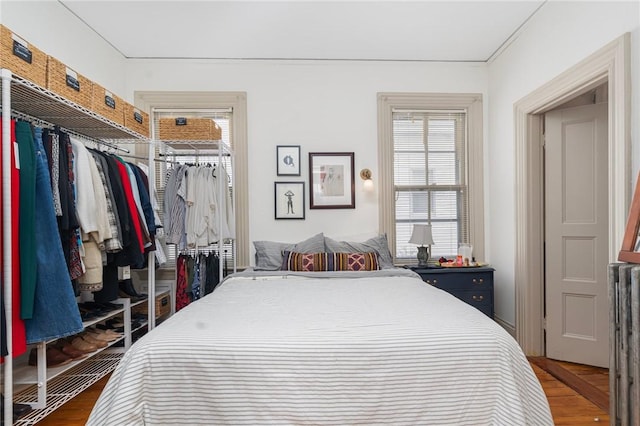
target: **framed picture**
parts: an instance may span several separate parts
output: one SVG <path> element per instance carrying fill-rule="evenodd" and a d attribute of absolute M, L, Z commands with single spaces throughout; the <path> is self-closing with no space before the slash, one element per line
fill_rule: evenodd
<path fill-rule="evenodd" d="M 354 163 L 354 152 L 348 153 L 309 153 L 310 209 L 330 209 L 355 208 L 355 186 Z"/>
<path fill-rule="evenodd" d="M 635 263 L 640 263 L 640 237 L 639 233 L 640 227 L 640 174 L 639 172 L 629 212 L 621 249 L 619 253 L 618 260 L 622 262 Z"/>
<path fill-rule="evenodd" d="M 300 146 L 290 145 L 276 145 L 277 157 L 277 176 L 301 176 L 300 161 Z"/>
<path fill-rule="evenodd" d="M 274 182 L 274 189 L 275 213 L 275 219 L 305 219 L 305 182 Z"/>

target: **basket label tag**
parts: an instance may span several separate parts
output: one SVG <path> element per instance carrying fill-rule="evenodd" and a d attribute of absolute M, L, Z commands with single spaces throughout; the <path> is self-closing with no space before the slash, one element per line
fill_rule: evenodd
<path fill-rule="evenodd" d="M 185 117 L 179 117 L 175 119 L 175 122 L 176 126 L 182 126 L 187 125 L 187 118 Z"/>
<path fill-rule="evenodd" d="M 130 266 L 128 265 L 123 267 L 118 267 L 118 278 L 119 280 L 123 280 L 130 279 L 131 277 L 131 273 Z"/>
<path fill-rule="evenodd" d="M 19 147 L 18 142 L 14 142 L 14 150 L 15 164 L 15 168 L 19 170 L 20 168 L 19 149 Z"/>
<path fill-rule="evenodd" d="M 32 53 L 24 42 L 21 43 L 19 40 L 13 39 L 13 54 L 26 62 L 30 64 L 32 63 Z"/>
<path fill-rule="evenodd" d="M 136 111 L 134 111 L 134 120 L 141 124 L 143 124 L 143 118 L 140 112 Z"/>
<path fill-rule="evenodd" d="M 110 108 L 115 109 L 116 107 L 116 103 L 111 92 L 107 91 L 105 91 L 105 105 L 109 107 Z"/>
<path fill-rule="evenodd" d="M 80 82 L 78 81 L 77 74 L 76 72 L 68 68 L 66 68 L 66 85 L 71 88 L 77 91 L 80 91 Z"/>

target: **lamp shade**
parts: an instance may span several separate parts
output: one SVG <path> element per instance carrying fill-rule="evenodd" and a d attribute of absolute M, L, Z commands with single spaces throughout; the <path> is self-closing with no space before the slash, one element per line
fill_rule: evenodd
<path fill-rule="evenodd" d="M 432 236 L 432 230 L 431 225 L 414 224 L 412 234 L 409 243 L 411 243 L 423 246 L 426 245 L 430 245 L 434 244 Z"/>

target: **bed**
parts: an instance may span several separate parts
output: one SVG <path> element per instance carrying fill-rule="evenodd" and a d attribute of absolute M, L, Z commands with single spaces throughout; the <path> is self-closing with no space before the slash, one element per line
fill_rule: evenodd
<path fill-rule="evenodd" d="M 553 425 L 547 400 L 524 354 L 511 336 L 482 313 L 445 292 L 428 285 L 410 270 L 397 268 L 374 271 L 305 273 L 284 271 L 249 271 L 231 275 L 211 294 L 186 307 L 134 344 L 118 365 L 90 415 L 88 425 L 187 424 L 286 425 Z"/>

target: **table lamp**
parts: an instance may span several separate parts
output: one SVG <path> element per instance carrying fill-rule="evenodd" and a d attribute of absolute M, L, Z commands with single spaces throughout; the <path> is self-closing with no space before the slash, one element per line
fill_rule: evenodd
<path fill-rule="evenodd" d="M 430 245 L 434 244 L 432 236 L 432 230 L 431 225 L 414 224 L 412 234 L 409 243 L 417 244 L 419 247 L 417 257 L 419 267 L 426 267 L 430 256 Z"/>

